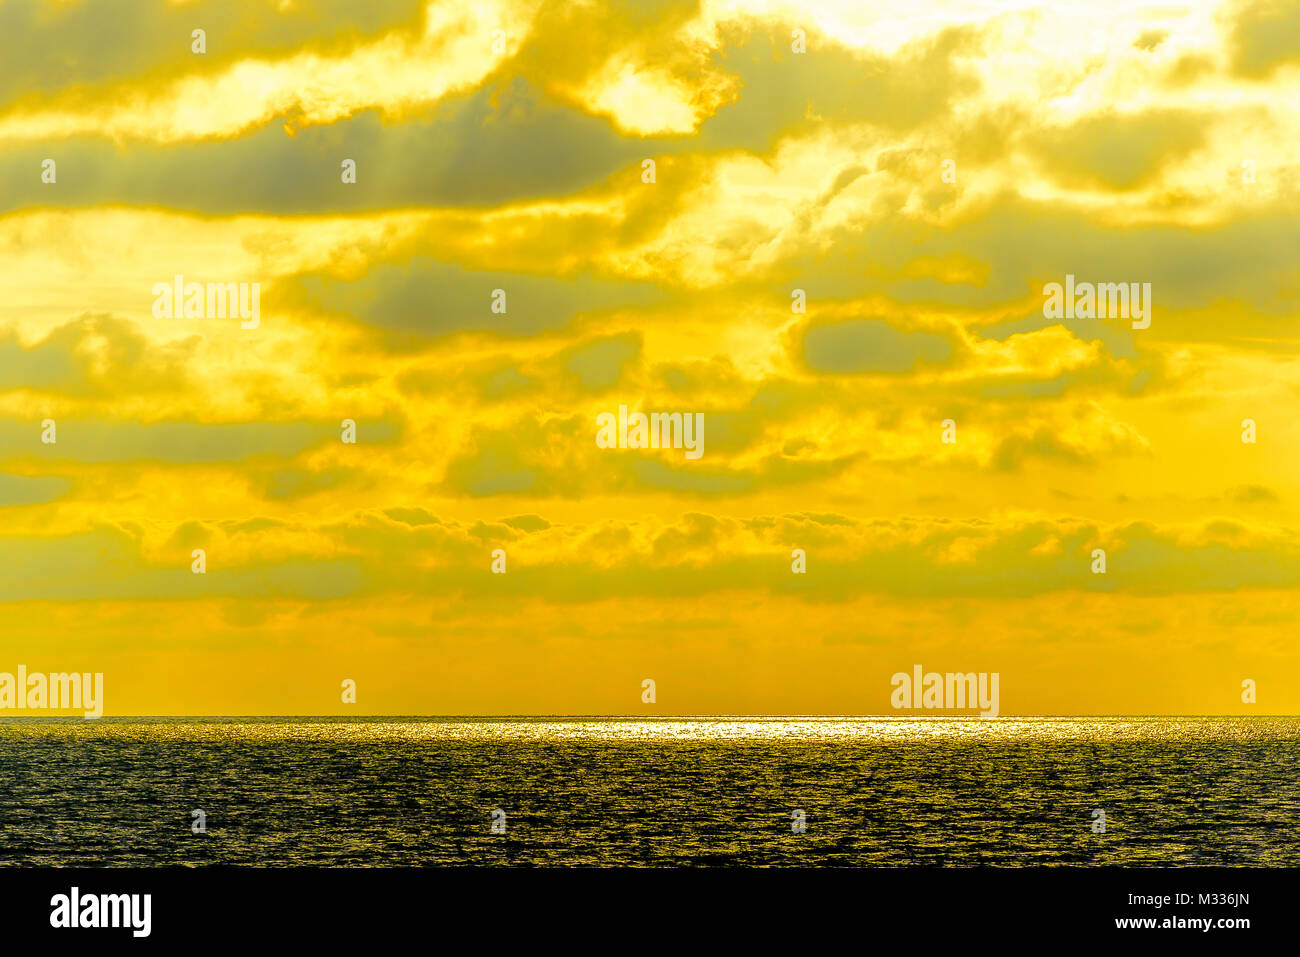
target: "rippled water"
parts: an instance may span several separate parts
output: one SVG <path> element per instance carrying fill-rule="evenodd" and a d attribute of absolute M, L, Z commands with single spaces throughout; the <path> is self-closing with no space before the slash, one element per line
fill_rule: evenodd
<path fill-rule="evenodd" d="M 206 864 L 321 865 L 533 864 L 732 865 L 1214 864 L 1296 866 L 1300 857 L 1300 719 L 1148 718 L 970 718 L 422 719 L 0 719 L 0 863 L 104 865 Z M 191 834 L 192 808 L 206 812 L 207 834 Z M 505 811 L 506 833 L 492 834 L 492 809 Z M 1105 810 L 1106 834 L 1092 833 L 1093 809 Z M 792 834 L 792 810 L 806 814 L 806 833 Z"/>

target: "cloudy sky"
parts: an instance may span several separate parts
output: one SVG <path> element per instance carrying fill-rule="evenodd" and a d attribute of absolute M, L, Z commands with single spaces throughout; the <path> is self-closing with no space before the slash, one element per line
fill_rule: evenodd
<path fill-rule="evenodd" d="M 1297 713 L 1300 703 L 1300 5 L 1264 3 L 1121 4 L 773 2 L 175 2 L 2 0 L 0 29 L 0 671 L 104 671 L 106 714 L 889 713 L 890 675 L 904 670 L 999 672 L 1002 713 Z M 598 448 L 596 416 L 619 408 L 704 414 L 704 452 Z M 1043 285 L 1082 281 L 1151 283 L 1153 320 L 1043 318 Z M 153 287 L 178 275 L 196 283 L 259 282 L 260 320 L 155 317 Z M 1258 682 L 1258 704 L 1241 703 L 1242 680 Z M 357 682 L 357 704 L 340 703 L 342 680 Z M 644 678 L 658 683 L 655 705 L 641 703 Z"/>

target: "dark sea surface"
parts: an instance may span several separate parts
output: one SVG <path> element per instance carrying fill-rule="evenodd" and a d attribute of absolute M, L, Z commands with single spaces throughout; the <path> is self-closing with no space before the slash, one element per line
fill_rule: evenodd
<path fill-rule="evenodd" d="M 55 865 L 713 865 L 1299 865 L 1300 861 L 1300 718 L 711 718 L 676 719 L 516 718 L 0 719 L 0 864 Z M 206 812 L 206 834 L 191 833 L 193 808 Z M 504 810 L 505 834 L 492 834 L 493 808 Z M 794 810 L 805 812 L 806 833 L 791 833 Z M 1094 808 L 1105 811 L 1106 833 L 1093 833 Z"/>

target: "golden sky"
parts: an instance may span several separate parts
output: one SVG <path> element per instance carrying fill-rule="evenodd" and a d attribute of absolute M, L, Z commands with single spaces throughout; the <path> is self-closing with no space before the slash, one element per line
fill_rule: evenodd
<path fill-rule="evenodd" d="M 999 672 L 1002 714 L 1300 712 L 1300 153 L 1300 5 L 1293 3 L 747 2 L 141 2 L 3 0 L 0 20 L 0 670 L 104 672 L 105 714 L 890 713 L 890 675 L 905 670 Z M 598 448 L 596 416 L 620 408 L 704 414 L 704 452 Z M 1043 286 L 1066 279 L 1152 284 L 1152 321 L 1044 318 Z M 197 283 L 258 282 L 261 320 L 155 317 L 153 286 L 179 275 Z M 1242 680 L 1257 681 L 1258 703 L 1241 702 Z M 357 682 L 357 704 L 341 703 L 342 680 Z M 642 704 L 642 679 L 656 681 L 657 702 Z"/>

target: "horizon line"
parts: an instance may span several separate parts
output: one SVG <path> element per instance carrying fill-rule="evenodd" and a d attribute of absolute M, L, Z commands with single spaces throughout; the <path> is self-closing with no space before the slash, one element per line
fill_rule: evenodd
<path fill-rule="evenodd" d="M 731 719 L 735 720 L 780 719 L 814 720 L 819 719 L 872 719 L 925 720 L 976 719 L 987 722 L 1009 719 L 1047 718 L 1056 719 L 1099 718 L 1300 718 L 1300 714 L 1286 713 L 1238 714 L 1234 713 L 1071 713 L 1049 714 L 1001 714 L 996 717 L 984 717 L 976 710 L 955 714 L 873 713 L 850 714 L 824 713 L 690 713 L 649 715 L 629 713 L 450 713 L 439 714 L 389 713 L 346 714 L 340 713 L 194 714 L 125 714 L 88 717 L 76 714 L 15 714 L 6 712 L 37 709 L 6 709 L 0 715 L 0 721 L 8 719 L 104 721 L 118 719 L 138 720 L 167 718 L 210 719 L 327 718 L 516 720 L 523 719 L 675 720 L 690 719 Z M 920 712 L 924 709 L 901 709 Z"/>

